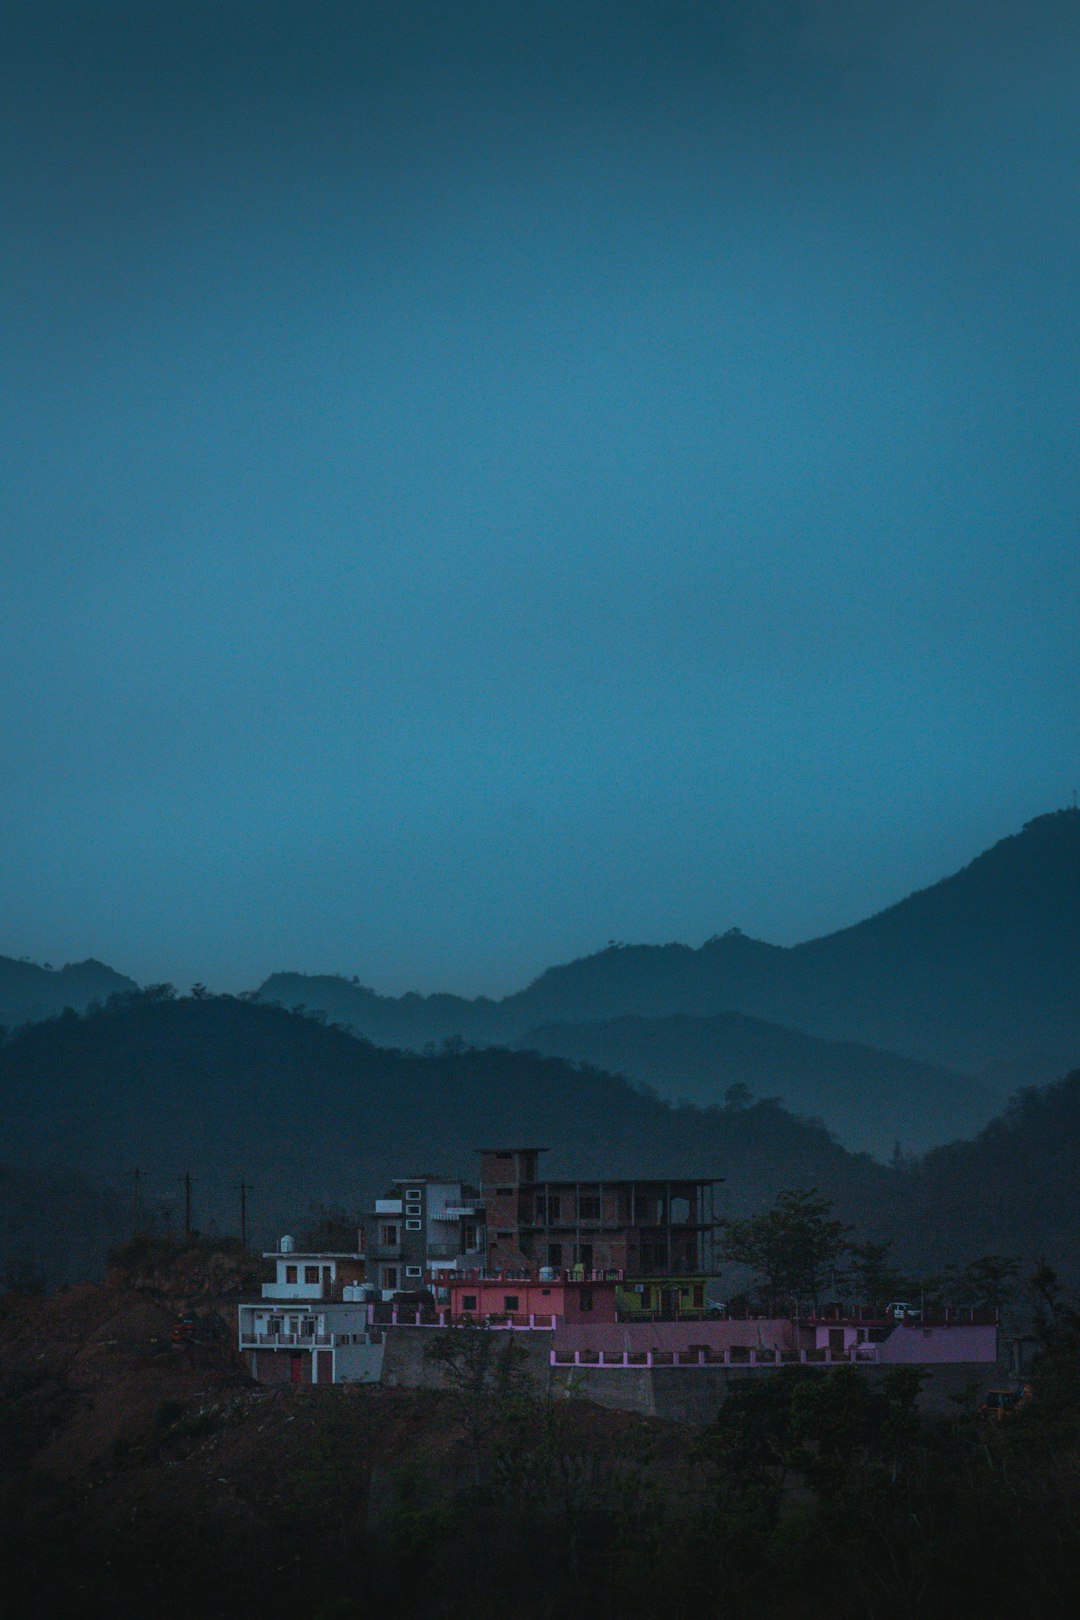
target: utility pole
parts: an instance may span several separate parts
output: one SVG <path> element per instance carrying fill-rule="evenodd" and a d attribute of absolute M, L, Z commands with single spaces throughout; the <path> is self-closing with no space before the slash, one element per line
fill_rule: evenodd
<path fill-rule="evenodd" d="M 240 1195 L 240 1220 L 242 1248 L 247 1249 L 247 1194 L 254 1191 L 254 1187 L 243 1180 L 233 1189 L 238 1191 Z"/>

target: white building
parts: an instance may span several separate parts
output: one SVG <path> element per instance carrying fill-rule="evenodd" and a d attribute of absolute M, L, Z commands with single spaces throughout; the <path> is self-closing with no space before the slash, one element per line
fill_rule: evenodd
<path fill-rule="evenodd" d="M 264 1253 L 263 1258 L 275 1262 L 276 1276 L 274 1281 L 262 1284 L 263 1299 L 316 1300 L 340 1299 L 342 1286 L 363 1279 L 363 1256 L 359 1253 L 316 1253 L 295 1251 L 292 1237 L 284 1236 L 278 1250 Z"/>
<path fill-rule="evenodd" d="M 261 1287 L 261 1303 L 244 1303 L 238 1306 L 239 1348 L 257 1382 L 268 1384 L 318 1384 L 379 1381 L 384 1349 L 379 1331 L 370 1329 L 366 1289 L 363 1283 L 364 1262 L 361 1254 L 296 1252 L 292 1238 L 283 1236 L 279 1249 L 263 1256 L 275 1264 L 276 1278 Z"/>
<path fill-rule="evenodd" d="M 367 1302 L 349 1301 L 312 1304 L 285 1301 L 239 1305 L 239 1347 L 255 1379 L 262 1384 L 322 1384 L 379 1381 L 384 1349 L 381 1333 L 369 1327 Z"/>

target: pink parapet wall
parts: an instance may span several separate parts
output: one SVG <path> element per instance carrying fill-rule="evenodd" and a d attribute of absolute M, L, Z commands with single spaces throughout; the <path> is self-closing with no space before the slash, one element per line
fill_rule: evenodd
<path fill-rule="evenodd" d="M 899 1323 L 876 1349 L 876 1360 L 881 1364 L 913 1365 L 955 1362 L 980 1363 L 996 1363 L 998 1352 L 998 1330 L 996 1325 L 962 1324 L 922 1327 L 917 1324 Z"/>
<path fill-rule="evenodd" d="M 559 1354 L 578 1352 L 637 1353 L 650 1350 L 661 1352 L 685 1352 L 702 1347 L 715 1355 L 735 1349 L 790 1353 L 795 1346 L 792 1323 L 786 1319 L 761 1319 L 746 1321 L 708 1321 L 661 1323 L 589 1324 L 558 1322 L 553 1345 Z"/>

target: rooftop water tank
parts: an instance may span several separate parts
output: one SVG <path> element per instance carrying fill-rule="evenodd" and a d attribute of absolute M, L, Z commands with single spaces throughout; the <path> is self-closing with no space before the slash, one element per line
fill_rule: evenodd
<path fill-rule="evenodd" d="M 280 1241 L 280 1250 L 283 1254 L 292 1253 L 294 1250 L 294 1240 L 292 1236 L 284 1235 Z"/>
<path fill-rule="evenodd" d="M 539 1278 L 541 1282 L 553 1282 L 557 1280 L 558 1273 L 556 1268 L 549 1266 L 542 1266 L 539 1271 Z"/>

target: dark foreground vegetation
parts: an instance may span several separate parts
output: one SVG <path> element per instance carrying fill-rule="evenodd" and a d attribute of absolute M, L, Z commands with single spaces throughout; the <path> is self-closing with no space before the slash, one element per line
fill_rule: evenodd
<path fill-rule="evenodd" d="M 962 1395 L 944 1418 L 919 1411 L 917 1371 L 793 1370 L 747 1378 L 707 1427 L 680 1426 L 591 1406 L 573 1396 L 543 1397 L 525 1383 L 511 1335 L 436 1336 L 428 1357 L 441 1389 L 263 1390 L 252 1384 L 231 1349 L 232 1301 L 251 1281 L 236 1245 L 167 1246 L 154 1241 L 126 1250 L 106 1283 L 33 1299 L 8 1294 L 0 1307 L 0 1553 L 4 1612 L 51 1617 L 225 1617 L 298 1612 L 317 1620 L 390 1612 L 403 1617 L 721 1617 L 1012 1617 L 1070 1613 L 1080 1592 L 1080 1318 L 1045 1270 L 1028 1285 L 1040 1350 L 1026 1404 L 998 1423 Z M 176 1345 L 169 1331 L 179 1308 L 197 1321 L 197 1332 Z"/>

